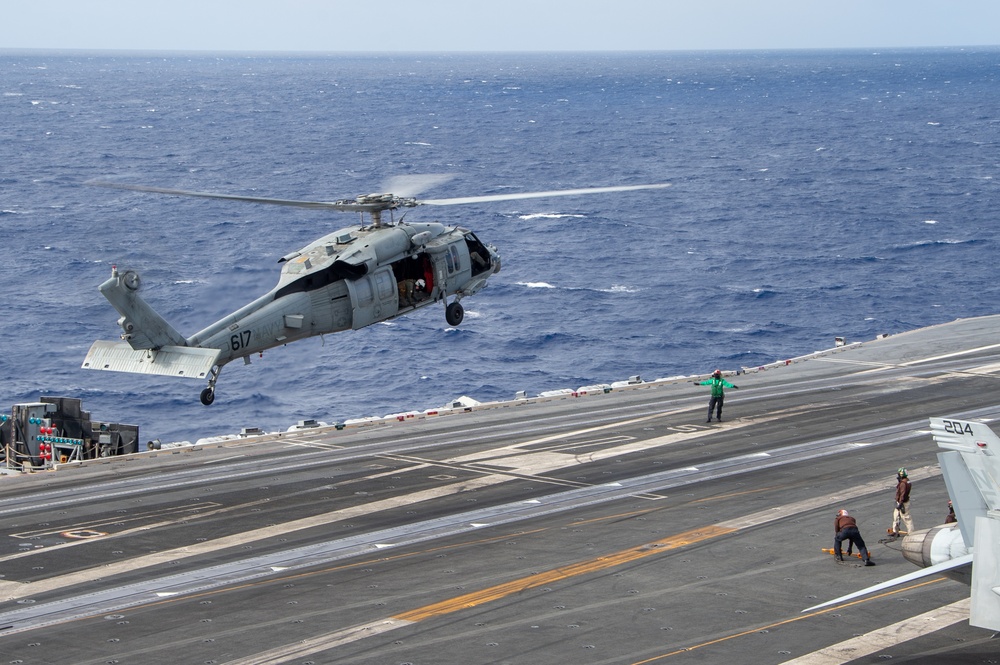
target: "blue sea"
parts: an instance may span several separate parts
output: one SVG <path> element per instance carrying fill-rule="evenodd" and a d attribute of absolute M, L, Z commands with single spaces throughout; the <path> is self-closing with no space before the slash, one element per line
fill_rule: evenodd
<path fill-rule="evenodd" d="M 832 347 L 836 336 L 855 342 L 1000 310 L 996 232 L 1000 195 L 1000 49 L 585 54 L 244 55 L 0 52 L 0 226 L 3 232 L 0 403 L 20 403 L 48 395 L 78 397 L 95 420 L 138 424 L 141 439 L 192 440 L 256 426 L 273 432 L 307 418 L 330 421 L 439 407 L 464 394 L 482 402 L 639 376 L 645 379 L 755 366 Z M 201 381 L 83 370 L 80 366 L 92 340 L 118 338 L 117 314 L 96 289 L 115 265 L 141 272 L 146 300 L 187 336 L 270 290 L 278 279 L 280 257 L 357 218 L 344 214 L 137 193 L 86 186 L 91 179 L 266 197 L 333 200 L 377 191 L 393 175 L 454 173 L 452 181 L 423 193 L 427 198 L 667 182 L 671 189 L 411 210 L 406 219 L 463 225 L 500 249 L 504 268 L 481 293 L 465 300 L 466 320 L 453 330 L 441 306 L 368 328 L 304 340 L 223 369 L 214 406 L 200 405 Z"/>

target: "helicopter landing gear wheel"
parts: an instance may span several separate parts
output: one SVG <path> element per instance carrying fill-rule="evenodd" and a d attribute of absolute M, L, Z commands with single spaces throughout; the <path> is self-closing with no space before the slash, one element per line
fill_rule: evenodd
<path fill-rule="evenodd" d="M 215 389 L 218 378 L 221 371 L 221 366 L 215 365 L 211 371 L 207 387 L 200 392 L 200 400 L 203 405 L 208 406 L 214 402 L 215 396 Z"/>
<path fill-rule="evenodd" d="M 450 303 L 446 308 L 446 320 L 449 325 L 454 327 L 459 325 L 464 320 L 464 307 L 457 301 Z"/>

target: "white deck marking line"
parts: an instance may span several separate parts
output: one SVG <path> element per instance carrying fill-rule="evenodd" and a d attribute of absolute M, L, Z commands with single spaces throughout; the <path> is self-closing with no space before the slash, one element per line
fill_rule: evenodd
<path fill-rule="evenodd" d="M 888 368 L 896 366 L 892 363 L 886 362 L 867 361 L 838 358 L 816 358 L 815 360 L 828 363 L 851 365 L 868 366 L 878 368 Z"/>
<path fill-rule="evenodd" d="M 756 417 L 730 421 L 710 427 L 705 426 L 685 431 L 676 431 L 662 436 L 641 440 L 634 440 L 620 445 L 588 452 L 583 459 L 572 453 L 561 452 L 551 449 L 531 450 L 524 447 L 536 445 L 557 439 L 568 438 L 611 428 L 616 428 L 679 413 L 688 413 L 691 409 L 685 409 L 679 412 L 667 412 L 627 421 L 583 429 L 578 431 L 518 443 L 444 460 L 444 463 L 462 465 L 473 463 L 505 468 L 510 472 L 522 475 L 535 475 L 637 452 L 689 441 L 718 433 L 720 429 L 731 430 L 772 421 L 787 417 L 790 413 L 805 412 L 815 408 L 813 404 Z"/>
<path fill-rule="evenodd" d="M 4 581 L 0 585 L 0 600 L 13 600 L 83 582 L 92 581 L 98 570 L 100 577 L 104 578 L 149 567 L 160 566 L 168 562 L 240 545 L 250 542 L 283 535 L 298 530 L 321 526 L 396 507 L 405 506 L 439 497 L 506 482 L 510 478 L 499 476 L 483 476 L 456 483 L 353 507 L 334 511 L 220 538 L 125 560 L 117 561 L 59 576 L 42 579 L 28 583 Z"/>
<path fill-rule="evenodd" d="M 275 648 L 266 652 L 231 661 L 227 661 L 227 665 L 276 665 L 298 659 L 365 638 L 370 637 L 402 627 L 410 625 L 415 622 L 390 618 L 377 620 L 347 628 L 313 638 Z"/>
<path fill-rule="evenodd" d="M 815 358 L 817 361 L 829 363 L 850 365 L 869 366 L 876 368 L 908 367 L 951 358 L 969 355 L 978 352 L 1000 348 L 1000 344 L 995 344 L 942 355 L 918 359 L 900 363 L 869 361 L 827 357 Z M 990 371 L 991 368 L 1000 367 L 1000 365 L 989 365 L 984 367 L 966 371 Z"/>
<path fill-rule="evenodd" d="M 945 628 L 968 619 L 970 611 L 970 599 L 966 598 L 914 617 L 908 618 L 896 623 L 854 638 L 784 662 L 783 665 L 842 665 L 902 643 Z"/>
<path fill-rule="evenodd" d="M 1000 344 L 995 344 L 951 353 L 947 354 L 900 363 L 896 366 L 904 367 L 942 360 L 972 354 L 981 351 L 985 351 L 1000 348 Z"/>
<path fill-rule="evenodd" d="M 881 492 L 887 492 L 892 491 L 893 485 L 883 480 L 879 480 L 855 487 L 842 494 L 816 498 L 792 504 L 770 508 L 760 512 L 729 520 L 718 522 L 717 526 L 729 528 L 740 529 L 755 527 L 796 514 L 817 510 L 828 506 L 836 502 L 844 502 L 848 500 Z M 940 475 L 941 471 L 939 467 L 923 467 L 909 470 L 909 479 L 920 480 Z"/>

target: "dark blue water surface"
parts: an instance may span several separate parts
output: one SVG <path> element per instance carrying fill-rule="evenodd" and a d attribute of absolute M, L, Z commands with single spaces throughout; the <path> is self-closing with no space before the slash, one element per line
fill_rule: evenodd
<path fill-rule="evenodd" d="M 855 340 L 998 311 L 996 216 L 1000 201 L 1000 50 L 948 50 L 528 55 L 385 55 L 310 57 L 0 53 L 0 227 L 3 231 L 0 398 L 10 405 L 48 395 L 79 396 L 96 419 L 139 424 L 143 438 L 188 439 L 237 431 L 243 426 L 282 429 L 302 418 L 341 419 L 440 406 L 463 394 L 484 401 L 640 376 L 652 378 L 763 364 L 832 346 L 835 335 Z M 115 264 L 142 272 L 145 298 L 187 336 L 268 290 L 278 280 L 278 258 L 355 219 L 348 215 L 142 194 L 82 186 L 91 179 L 274 197 L 331 200 L 375 191 L 392 175 L 446 172 L 456 178 L 424 194 L 438 197 L 670 181 L 670 190 L 414 210 L 407 219 L 466 225 L 501 250 L 505 267 L 485 291 L 466 301 L 466 322 L 450 330 L 437 307 L 359 331 L 306 340 L 223 370 L 215 405 L 199 404 L 200 382 L 82 370 L 81 363 L 93 339 L 117 339 L 117 314 L 96 290 Z"/>

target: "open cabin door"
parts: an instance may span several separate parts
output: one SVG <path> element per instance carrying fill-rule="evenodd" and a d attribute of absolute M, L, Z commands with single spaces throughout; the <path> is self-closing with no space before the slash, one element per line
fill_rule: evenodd
<path fill-rule="evenodd" d="M 346 281 L 353 309 L 352 328 L 357 329 L 388 318 L 396 314 L 398 310 L 398 290 L 391 266 L 385 266 L 372 273 L 357 279 Z"/>

